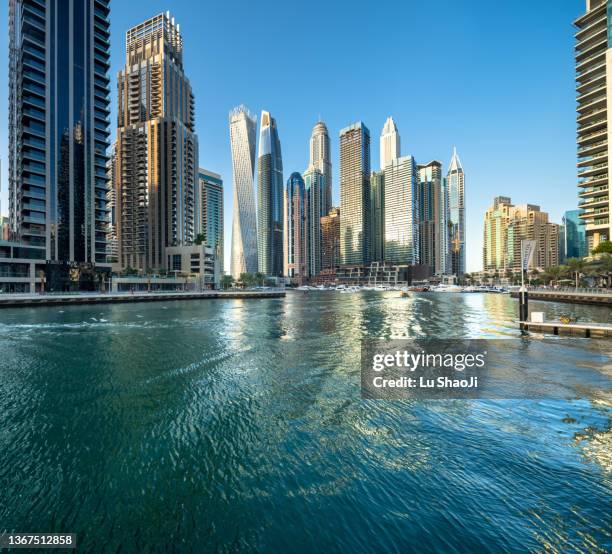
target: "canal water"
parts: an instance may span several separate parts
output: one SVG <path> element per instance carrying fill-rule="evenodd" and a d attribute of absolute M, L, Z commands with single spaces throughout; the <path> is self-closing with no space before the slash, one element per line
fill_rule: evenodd
<path fill-rule="evenodd" d="M 593 365 L 594 354 L 608 353 L 612 343 L 586 339 L 571 348 L 543 346 L 537 337 L 521 338 L 515 324 L 517 304 L 505 294 L 417 294 L 405 299 L 394 293 L 289 293 L 286 298 L 258 300 L 213 300 L 0 310 L 0 532 L 74 532 L 81 551 L 276 552 L 604 552 L 611 549 L 612 432 L 609 391 L 574 384 L 569 399 L 367 401 L 360 398 L 360 341 L 364 338 L 514 338 L 521 346 L 507 356 L 509 366 L 537 351 L 537 365 L 551 382 L 570 371 L 611 373 L 611 364 Z M 612 309 L 532 302 L 531 309 L 546 311 L 549 317 L 569 312 L 581 320 L 612 322 Z"/>

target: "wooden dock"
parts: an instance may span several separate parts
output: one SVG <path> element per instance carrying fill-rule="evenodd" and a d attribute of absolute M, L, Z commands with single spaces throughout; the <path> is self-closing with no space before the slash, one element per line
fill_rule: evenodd
<path fill-rule="evenodd" d="M 191 292 L 145 292 L 125 293 L 102 293 L 60 294 L 16 295 L 10 294 L 0 295 L 0 308 L 28 307 L 37 306 L 64 305 L 97 304 L 167 301 L 217 299 L 259 299 L 284 297 L 286 294 L 284 290 L 258 291 L 238 291 L 213 291 Z"/>
<path fill-rule="evenodd" d="M 564 336 L 584 337 L 589 338 L 612 338 L 612 325 L 604 323 L 588 323 L 590 322 L 564 324 L 559 321 L 551 321 L 542 323 L 528 322 L 517 322 L 522 330 L 540 333 Z"/>

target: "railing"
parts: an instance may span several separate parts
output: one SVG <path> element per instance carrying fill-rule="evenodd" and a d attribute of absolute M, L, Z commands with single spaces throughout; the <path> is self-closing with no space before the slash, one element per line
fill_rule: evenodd
<path fill-rule="evenodd" d="M 536 292 L 553 293 L 565 292 L 573 293 L 607 295 L 612 295 L 612 289 L 600 287 L 571 287 L 567 286 L 551 287 L 552 286 L 547 287 L 530 285 L 525 285 L 528 291 Z"/>

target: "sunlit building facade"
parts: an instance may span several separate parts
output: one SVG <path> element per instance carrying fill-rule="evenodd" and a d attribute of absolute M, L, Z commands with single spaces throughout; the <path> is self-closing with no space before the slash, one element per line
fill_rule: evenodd
<path fill-rule="evenodd" d="M 198 225 L 197 234 L 203 235 L 204 243 L 212 248 L 216 255 L 221 261 L 224 260 L 224 220 L 223 181 L 221 175 L 199 167 L 198 176 Z"/>
<path fill-rule="evenodd" d="M 256 273 L 258 269 L 258 256 L 256 210 L 254 190 L 254 181 L 257 116 L 252 115 L 245 106 L 239 106 L 230 112 L 229 120 L 233 178 L 233 206 L 231 260 L 231 276 L 238 281 L 242 273 Z"/>
<path fill-rule="evenodd" d="M 321 267 L 322 271 L 328 271 L 336 269 L 340 262 L 340 209 L 332 207 L 327 216 L 321 217 L 321 240 L 322 244 L 321 251 Z"/>
<path fill-rule="evenodd" d="M 448 198 L 448 204 L 449 256 L 448 260 L 447 273 L 458 276 L 464 275 L 465 269 L 465 174 L 460 160 L 455 148 L 453 154 L 446 179 L 446 190 Z"/>
<path fill-rule="evenodd" d="M 574 21 L 576 32 L 575 54 L 577 111 L 578 188 L 580 217 L 585 226 L 587 249 L 590 251 L 603 241 L 610 240 L 612 231 L 610 220 L 610 180 L 609 161 L 612 156 L 612 133 L 608 120 L 608 112 L 612 107 L 612 92 L 607 85 L 608 77 L 612 77 L 612 4 L 609 0 L 586 0 L 586 13 Z"/>
<path fill-rule="evenodd" d="M 304 179 L 305 192 L 307 199 L 307 253 L 308 271 L 310 276 L 315 276 L 319 274 L 321 267 L 321 230 L 320 219 L 321 221 L 322 204 L 325 200 L 326 190 L 324 175 L 317 167 L 309 167 L 304 173 L 303 177 Z"/>
<path fill-rule="evenodd" d="M 368 129 L 362 122 L 358 122 L 345 128 L 340 131 L 340 196 L 341 204 L 340 208 L 342 215 L 340 219 L 340 265 L 367 265 L 370 259 L 370 134 Z"/>
<path fill-rule="evenodd" d="M 314 126 L 310 141 L 310 158 L 309 167 L 317 168 L 322 174 L 325 182 L 325 189 L 321 204 L 322 216 L 326 215 L 332 206 L 332 169 L 330 140 L 327 128 L 324 122 L 320 121 Z"/>
<path fill-rule="evenodd" d="M 168 13 L 161 13 L 128 30 L 126 34 L 126 64 L 118 75 L 118 112 L 117 149 L 118 178 L 117 193 L 117 223 L 120 264 L 140 270 L 153 269 L 167 269 L 166 247 L 190 245 L 194 240 L 197 223 L 198 143 L 195 133 L 195 109 L 194 96 L 183 66 L 183 42 L 179 26 Z"/>
<path fill-rule="evenodd" d="M 380 140 L 380 171 L 384 170 L 393 161 L 400 157 L 401 145 L 400 136 L 396 125 L 392 117 L 388 117 L 381 133 Z"/>
<path fill-rule="evenodd" d="M 284 192 L 284 275 L 301 283 L 308 277 L 307 240 L 308 228 L 308 210 L 307 197 L 305 191 L 304 180 L 299 172 L 293 172 L 288 180 Z"/>
<path fill-rule="evenodd" d="M 442 174 L 442 164 L 436 160 L 418 166 L 419 178 L 417 189 L 420 264 L 429 266 L 435 275 L 445 275 L 448 253 L 447 227 L 447 206 L 445 196 L 444 180 Z"/>

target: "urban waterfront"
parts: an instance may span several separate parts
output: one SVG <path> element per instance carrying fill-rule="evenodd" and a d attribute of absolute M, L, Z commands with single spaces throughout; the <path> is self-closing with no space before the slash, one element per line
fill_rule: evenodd
<path fill-rule="evenodd" d="M 0 450 L 1 524 L 3 530 L 77 533 L 79 549 L 90 551 L 163 551 L 370 552 L 374 551 L 431 552 L 607 551 L 610 547 L 609 494 L 611 480 L 609 391 L 578 387 L 570 393 L 574 400 L 365 401 L 360 398 L 360 339 L 417 337 L 456 338 L 518 338 L 516 301 L 503 294 L 419 294 L 400 300 L 397 292 L 352 294 L 289 292 L 284 299 L 228 300 L 9 309 L 0 312 Z M 585 339 L 571 348 L 544 346 L 537 337 L 529 337 L 504 360 L 513 368 L 535 354 L 544 380 L 569 372 L 609 372 L 610 367 L 595 367 L 591 361 L 610 349 L 610 342 Z M 544 311 L 550 317 L 569 312 L 583 321 L 612 322 L 609 308 L 532 302 L 531 309 Z"/>

